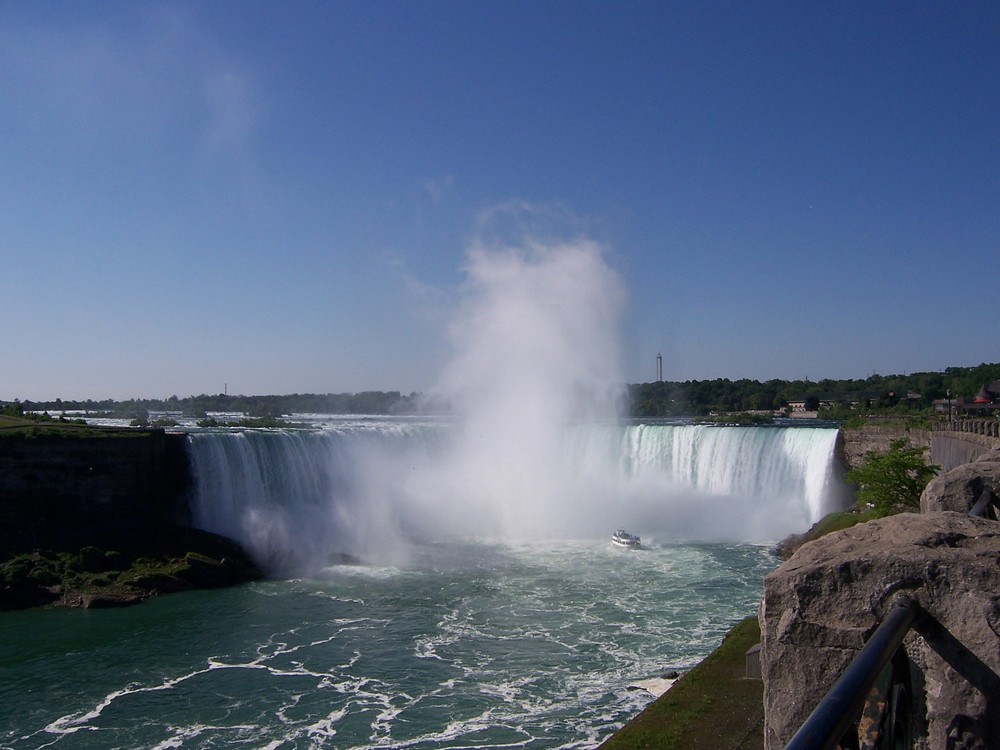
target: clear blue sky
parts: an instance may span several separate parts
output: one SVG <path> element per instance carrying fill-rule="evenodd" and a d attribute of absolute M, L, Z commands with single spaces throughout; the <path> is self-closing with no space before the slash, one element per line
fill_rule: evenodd
<path fill-rule="evenodd" d="M 605 261 L 620 275 L 629 297 L 620 336 L 627 382 L 653 381 L 659 351 L 666 379 L 861 377 L 1000 361 L 1000 4 L 989 2 L 271 2 L 0 2 L 0 325 L 0 399 L 167 397 L 222 392 L 250 394 L 428 389 L 448 352 L 444 330 L 462 282 L 465 253 L 483 213 L 512 202 L 561 213 L 606 248 Z"/>

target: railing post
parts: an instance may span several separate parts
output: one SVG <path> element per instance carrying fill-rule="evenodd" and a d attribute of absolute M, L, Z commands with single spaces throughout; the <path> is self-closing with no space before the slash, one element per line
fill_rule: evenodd
<path fill-rule="evenodd" d="M 990 512 L 991 506 L 995 506 L 996 500 L 990 488 L 986 488 L 981 494 L 978 500 L 970 510 L 968 515 L 979 517 L 988 518 Z M 994 517 L 997 511 L 994 510 Z"/>
<path fill-rule="evenodd" d="M 867 698 L 877 679 L 893 658 L 907 632 L 916 619 L 920 607 L 909 596 L 901 595 L 889 613 L 831 689 L 785 747 L 785 750 L 831 750 L 837 746 L 847 731 L 859 718 Z"/>

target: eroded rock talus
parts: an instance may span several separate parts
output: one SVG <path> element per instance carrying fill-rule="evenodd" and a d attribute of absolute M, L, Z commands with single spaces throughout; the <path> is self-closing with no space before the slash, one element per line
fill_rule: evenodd
<path fill-rule="evenodd" d="M 1000 748 L 1000 522 L 951 512 L 921 514 L 901 514 L 852 527 L 804 545 L 765 580 L 760 616 L 762 635 L 761 663 L 765 689 L 765 747 L 774 750 L 784 746 L 835 682 L 902 593 L 919 603 L 922 614 L 904 642 L 913 678 L 912 712 L 920 749 Z"/>

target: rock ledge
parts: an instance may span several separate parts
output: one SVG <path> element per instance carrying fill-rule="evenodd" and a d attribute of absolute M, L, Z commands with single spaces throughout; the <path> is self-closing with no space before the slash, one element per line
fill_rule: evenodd
<path fill-rule="evenodd" d="M 953 512 L 894 515 L 835 532 L 801 547 L 790 559 L 765 579 L 761 608 L 762 640 L 761 662 L 765 689 L 765 747 L 783 748 L 890 609 L 897 593 L 908 593 L 926 613 L 919 628 L 904 640 L 917 688 L 912 712 L 925 733 L 922 748 L 1000 747 L 1000 607 L 1000 523 Z"/>

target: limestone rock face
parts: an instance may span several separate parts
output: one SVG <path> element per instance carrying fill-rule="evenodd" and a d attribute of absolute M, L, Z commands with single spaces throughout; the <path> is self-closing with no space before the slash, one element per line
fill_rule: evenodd
<path fill-rule="evenodd" d="M 959 748 L 1000 748 L 1000 522 L 944 511 L 931 514 L 902 514 L 858 525 L 806 544 L 765 580 L 760 616 L 762 635 L 761 664 L 765 690 L 765 747 L 774 750 L 784 746 L 813 710 L 891 608 L 900 592 L 911 596 L 922 608 L 921 618 L 904 640 L 913 678 L 913 712 L 919 738 L 916 747 L 932 750 Z"/>
<path fill-rule="evenodd" d="M 66 549 L 105 544 L 109 536 L 129 538 L 148 529 L 156 529 L 165 519 L 183 521 L 188 513 L 186 495 L 190 480 L 185 436 L 156 430 L 121 431 L 111 434 L 88 430 L 84 436 L 72 437 L 61 435 L 9 435 L 0 440 L 0 558 L 34 549 Z"/>
<path fill-rule="evenodd" d="M 975 461 L 967 463 L 933 478 L 922 493 L 920 501 L 921 512 L 954 511 L 967 513 L 975 504 L 985 489 L 990 489 L 996 497 L 1000 497 L 1000 450 L 995 450 L 982 456 Z"/>

